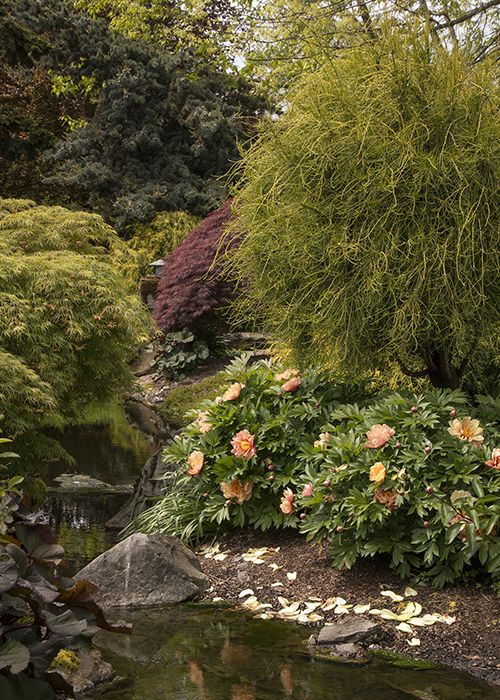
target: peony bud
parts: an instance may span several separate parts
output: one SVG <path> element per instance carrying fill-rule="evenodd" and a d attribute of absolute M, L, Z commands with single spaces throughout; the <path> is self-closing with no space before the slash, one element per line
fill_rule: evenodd
<path fill-rule="evenodd" d="M 337 532 L 341 532 L 345 530 L 344 529 L 343 526 L 337 526 L 336 530 Z"/>
<path fill-rule="evenodd" d="M 426 487 L 426 492 L 430 494 L 431 493 L 433 492 L 433 487 L 430 485 Z"/>
<path fill-rule="evenodd" d="M 315 405 L 315 408 L 319 408 L 320 407 L 320 403 L 317 402 Z"/>
<path fill-rule="evenodd" d="M 443 490 L 445 493 L 449 492 L 449 487 L 447 486 L 445 486 L 444 485 Z"/>
<path fill-rule="evenodd" d="M 402 444 L 399 442 L 398 441 L 395 445 L 395 447 L 399 449 L 400 448 L 402 447 Z"/>
<path fill-rule="evenodd" d="M 453 418 L 457 417 L 456 416 L 456 410 L 454 409 L 453 408 L 450 412 L 450 416 Z"/>
<path fill-rule="evenodd" d="M 307 516 L 306 513 L 301 513 L 300 515 L 300 519 L 303 520 L 305 520 Z"/>
<path fill-rule="evenodd" d="M 268 467 L 269 472 L 270 471 L 274 470 L 274 465 L 272 464 L 271 463 Z"/>
<path fill-rule="evenodd" d="M 424 521 L 424 527 L 429 527 L 430 525 L 429 521 Z"/>
<path fill-rule="evenodd" d="M 431 452 L 431 447 L 427 446 L 424 448 L 424 452 L 427 454 Z"/>
<path fill-rule="evenodd" d="M 274 475 L 269 475 L 268 479 L 269 479 L 270 482 L 274 481 L 274 477 L 275 479 Z"/>
<path fill-rule="evenodd" d="M 416 406 L 414 406 L 411 408 L 411 412 L 413 413 L 417 413 L 418 409 Z"/>
<path fill-rule="evenodd" d="M 204 498 L 207 498 L 209 495 L 206 491 L 203 495 Z"/>
<path fill-rule="evenodd" d="M 330 486 L 330 479 L 329 481 L 328 479 L 323 482 L 322 481 L 322 485 L 326 487 Z"/>
<path fill-rule="evenodd" d="M 225 505 L 227 506 L 231 505 L 232 502 L 229 498 L 227 501 L 226 499 Z"/>

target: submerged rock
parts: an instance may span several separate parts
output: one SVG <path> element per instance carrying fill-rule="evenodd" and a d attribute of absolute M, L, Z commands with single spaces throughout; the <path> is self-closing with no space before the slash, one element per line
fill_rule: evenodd
<path fill-rule="evenodd" d="M 174 604 L 200 596 L 210 585 L 208 577 L 202 572 L 200 564 L 195 555 L 175 537 L 157 533 L 149 535 L 138 533 L 129 537 L 95 559 L 74 576 L 74 581 L 85 579 L 97 585 L 101 592 L 95 601 L 104 608 L 121 607 L 138 608 L 143 607 Z"/>

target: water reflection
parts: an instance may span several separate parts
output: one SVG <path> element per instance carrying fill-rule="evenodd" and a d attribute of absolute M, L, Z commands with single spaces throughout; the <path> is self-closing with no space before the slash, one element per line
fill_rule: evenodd
<path fill-rule="evenodd" d="M 308 627 L 290 624 L 275 620 L 257 620 L 244 614 L 225 610 L 191 609 L 179 606 L 171 609 L 118 614 L 115 619 L 134 622 L 134 632 L 129 638 L 100 631 L 95 640 L 106 660 L 112 663 L 121 678 L 116 685 L 105 690 L 101 697 L 105 700 L 152 700 L 158 698 L 174 700 L 365 700 L 407 700 L 414 697 L 423 700 L 500 700 L 500 688 L 485 683 L 463 673 L 444 668 L 435 670 L 410 670 L 392 667 L 376 660 L 359 666 L 314 658 L 307 649 L 306 641 L 311 631 Z"/>

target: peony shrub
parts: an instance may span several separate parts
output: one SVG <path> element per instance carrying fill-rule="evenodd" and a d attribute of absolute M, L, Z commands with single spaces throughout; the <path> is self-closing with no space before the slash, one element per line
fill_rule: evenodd
<path fill-rule="evenodd" d="M 197 409 L 187 414 L 194 420 L 164 451 L 164 461 L 179 464 L 173 476 L 174 483 L 160 501 L 140 516 L 127 531 L 160 531 L 178 536 L 186 542 L 191 542 L 221 529 L 249 525 L 264 530 L 273 527 L 297 527 L 299 520 L 293 494 L 302 477 L 303 463 L 300 456 L 305 444 L 311 442 L 330 415 L 348 401 L 366 401 L 369 395 L 359 386 L 334 382 L 325 374 L 312 370 L 300 373 L 296 370 L 275 371 L 269 362 L 262 361 L 249 366 L 247 357 L 235 359 L 227 371 L 227 387 L 216 400 L 202 402 Z"/>
<path fill-rule="evenodd" d="M 480 407 L 472 408 L 460 391 L 437 390 L 420 396 L 402 393 L 383 393 L 369 406 L 346 405 L 334 410 L 314 440 L 303 449 L 303 480 L 296 492 L 297 507 L 301 510 L 300 530 L 313 540 L 328 538 L 334 567 L 351 567 L 358 558 L 383 553 L 390 554 L 393 568 L 404 578 L 424 571 L 436 587 L 455 581 L 467 567 L 481 565 L 500 580 L 500 433 L 498 420 L 500 404 L 490 397 L 479 397 Z"/>

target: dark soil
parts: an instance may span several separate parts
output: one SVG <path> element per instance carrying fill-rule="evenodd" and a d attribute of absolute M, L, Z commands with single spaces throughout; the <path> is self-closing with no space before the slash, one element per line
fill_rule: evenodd
<path fill-rule="evenodd" d="M 385 608 L 398 613 L 398 605 L 380 594 L 385 589 L 402 595 L 409 581 L 403 581 L 392 572 L 386 559 L 381 556 L 358 561 L 350 570 L 337 571 L 332 568 L 327 549 L 309 543 L 295 530 L 264 532 L 246 529 L 225 533 L 218 540 L 221 552 L 228 550 L 228 556 L 221 562 L 200 555 L 200 563 L 213 584 L 206 596 L 241 604 L 240 591 L 250 588 L 261 603 L 272 603 L 274 610 L 279 610 L 278 595 L 292 601 L 306 600 L 311 596 L 323 599 L 341 597 L 351 604 L 370 604 L 372 608 Z M 418 595 L 404 600 L 419 602 L 423 609 L 421 614 L 432 613 L 447 614 L 456 618 L 453 624 L 437 623 L 431 626 L 413 628 L 414 634 L 420 641 L 420 646 L 408 646 L 408 640 L 413 636 L 395 629 L 398 622 L 384 620 L 377 616 L 364 613 L 359 616 L 382 623 L 385 633 L 383 647 L 410 657 L 440 663 L 465 671 L 490 682 L 500 684 L 500 599 L 487 578 L 481 577 L 480 572 L 472 572 L 467 584 L 436 590 L 430 586 L 417 586 Z M 149 403 L 160 404 L 172 389 L 199 381 L 222 370 L 226 362 L 218 359 L 207 363 L 198 374 L 178 383 L 151 382 L 151 376 L 142 378 L 142 384 L 150 383 L 144 393 Z M 265 556 L 265 564 L 255 564 L 243 561 L 241 555 L 250 548 L 280 548 Z M 331 610 L 315 626 L 338 620 L 340 616 Z M 295 580 L 288 580 L 286 572 L 297 574 Z M 281 582 L 284 587 L 272 587 L 274 582 Z M 273 571 L 271 563 L 283 568 Z"/>
<path fill-rule="evenodd" d="M 398 605 L 380 594 L 385 589 L 402 595 L 410 582 L 401 580 L 389 567 L 388 561 L 382 557 L 359 560 L 350 570 L 337 571 L 332 568 L 328 552 L 318 545 L 312 545 L 294 530 L 263 532 L 252 530 L 239 530 L 223 534 L 218 540 L 221 552 L 230 550 L 223 562 L 199 555 L 203 571 L 210 577 L 212 586 L 207 596 L 241 604 L 242 599 L 238 597 L 241 590 L 252 589 L 259 602 L 273 604 L 274 610 L 279 610 L 278 595 L 290 601 L 305 601 L 311 596 L 323 599 L 339 597 L 354 605 L 359 604 L 398 612 Z M 500 599 L 487 582 L 476 577 L 467 585 L 436 590 L 430 586 L 415 586 L 418 596 L 406 598 L 400 607 L 411 601 L 419 602 L 423 609 L 421 614 L 438 613 L 456 618 L 452 624 L 440 623 L 424 627 L 414 627 L 414 636 L 420 639 L 420 646 L 414 647 L 407 645 L 413 635 L 395 629 L 398 622 L 384 620 L 377 616 L 364 613 L 359 616 L 382 624 L 385 632 L 382 647 L 418 659 L 423 659 L 461 669 L 490 682 L 500 684 Z M 265 564 L 255 564 L 243 561 L 241 555 L 250 548 L 279 548 L 279 552 L 271 552 L 264 556 Z M 325 616 L 318 624 L 340 620 L 338 613 L 317 611 Z M 295 580 L 288 581 L 287 572 L 297 574 Z M 269 567 L 270 563 L 283 567 L 274 571 Z M 274 582 L 282 582 L 283 588 L 271 587 Z"/>

